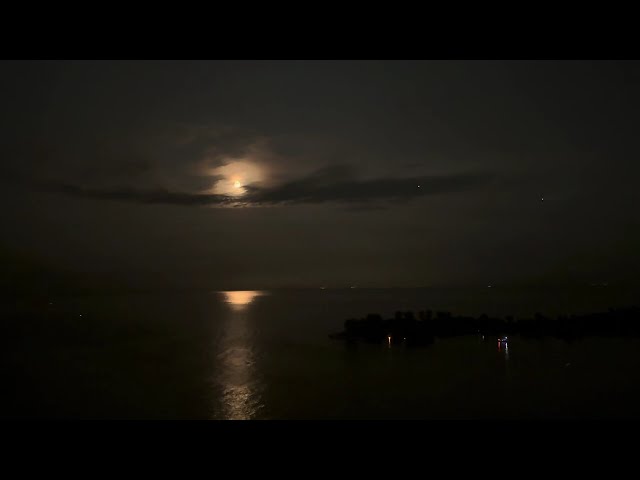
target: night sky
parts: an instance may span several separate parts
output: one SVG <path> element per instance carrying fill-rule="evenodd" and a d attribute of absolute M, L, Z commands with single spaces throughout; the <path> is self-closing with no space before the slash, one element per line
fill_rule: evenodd
<path fill-rule="evenodd" d="M 368 287 L 463 285 L 578 285 L 635 282 L 640 262 L 640 219 L 637 214 L 639 173 L 640 69 L 637 62 L 583 61 L 144 61 L 6 62 L 0 63 L 0 162 L 3 285 L 18 288 L 49 286 L 110 288 L 183 287 L 243 289 L 282 287 Z"/>

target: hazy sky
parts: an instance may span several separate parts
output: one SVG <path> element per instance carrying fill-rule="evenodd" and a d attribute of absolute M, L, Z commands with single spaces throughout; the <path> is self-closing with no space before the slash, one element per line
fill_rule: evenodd
<path fill-rule="evenodd" d="M 0 120 L 2 256 L 19 271 L 29 265 L 132 284 L 258 288 L 278 286 L 372 286 L 534 282 L 611 282 L 634 279 L 640 263 L 638 201 L 640 98 L 638 62 L 356 61 L 305 61 L 43 62 L 1 62 L 0 67 Z"/>

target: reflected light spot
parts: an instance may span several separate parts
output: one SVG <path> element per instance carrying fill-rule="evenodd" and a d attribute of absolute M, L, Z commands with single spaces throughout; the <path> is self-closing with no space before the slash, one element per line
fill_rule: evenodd
<path fill-rule="evenodd" d="M 256 347 L 252 334 L 252 316 L 246 311 L 255 298 L 262 295 L 267 295 L 269 291 L 219 291 L 215 293 L 223 294 L 223 300 L 229 307 L 231 311 L 226 315 L 226 321 L 223 325 L 222 333 L 217 345 L 217 356 L 214 373 L 216 381 L 221 393 L 220 402 L 215 405 L 214 419 L 251 419 L 256 417 L 263 406 L 262 398 L 259 387 L 259 380 L 254 371 L 256 360 L 255 351 Z"/>
<path fill-rule="evenodd" d="M 229 305 L 235 310 L 242 310 L 246 308 L 253 302 L 256 297 L 261 296 L 267 294 L 262 291 L 223 291 L 222 293 L 225 298 L 225 302 Z"/>
<path fill-rule="evenodd" d="M 225 418 L 229 420 L 251 420 L 256 414 L 260 404 L 253 398 L 254 394 L 251 388 L 245 385 L 239 386 L 228 386 L 223 393 L 226 408 L 225 409 Z"/>

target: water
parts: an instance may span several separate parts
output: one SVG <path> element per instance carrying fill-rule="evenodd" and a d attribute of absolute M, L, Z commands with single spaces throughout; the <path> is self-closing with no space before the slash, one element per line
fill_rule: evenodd
<path fill-rule="evenodd" d="M 412 418 L 640 417 L 640 339 L 587 339 L 569 344 L 556 340 L 526 340 L 511 336 L 507 346 L 499 346 L 495 338 L 468 337 L 440 340 L 428 348 L 417 349 L 371 345 L 348 346 L 327 336 L 342 329 L 343 320 L 376 312 L 390 317 L 397 310 L 448 310 L 458 314 L 528 315 L 538 310 L 545 313 L 584 312 L 633 304 L 634 293 L 595 289 L 585 292 L 549 291 L 508 291 L 495 288 L 470 290 L 441 289 L 391 290 L 289 290 L 256 292 L 207 292 L 67 297 L 4 303 L 1 377 L 3 392 L 0 409 L 3 418 L 267 419 Z"/>

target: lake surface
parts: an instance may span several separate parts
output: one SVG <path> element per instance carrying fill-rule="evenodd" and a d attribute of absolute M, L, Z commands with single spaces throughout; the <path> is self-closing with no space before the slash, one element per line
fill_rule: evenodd
<path fill-rule="evenodd" d="M 473 418 L 640 417 L 640 339 L 587 339 L 571 343 L 551 339 L 531 341 L 511 336 L 507 347 L 499 346 L 495 338 L 468 337 L 440 340 L 426 348 L 378 345 L 349 346 L 327 336 L 342 329 L 344 319 L 376 313 L 391 317 L 396 310 L 447 310 L 455 314 L 530 315 L 537 311 L 550 314 L 587 312 L 635 304 L 635 292 L 594 288 L 587 291 L 528 290 L 485 289 L 295 290 L 111 295 L 4 301 L 2 313 L 1 416 L 7 418 L 221 419 L 320 419 Z"/>

